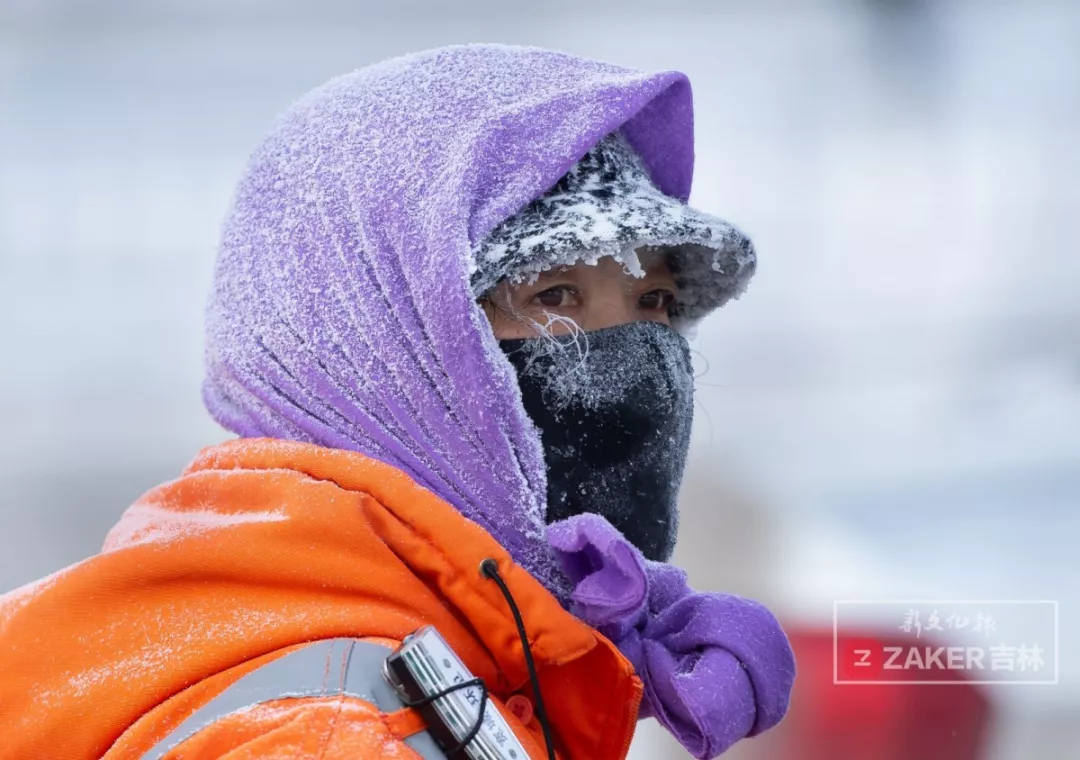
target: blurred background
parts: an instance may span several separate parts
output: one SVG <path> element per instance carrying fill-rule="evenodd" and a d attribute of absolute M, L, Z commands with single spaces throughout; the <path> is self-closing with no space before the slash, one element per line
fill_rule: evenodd
<path fill-rule="evenodd" d="M 541 45 L 648 69 L 680 69 L 695 85 L 698 140 L 694 204 L 735 221 L 754 237 L 762 263 L 747 295 L 707 321 L 694 343 L 699 364 L 698 412 L 679 556 L 696 586 L 750 595 L 771 604 L 793 631 L 801 672 L 790 718 L 774 733 L 739 744 L 730 756 L 749 759 L 1065 760 L 1080 757 L 1080 77 L 1080 2 L 722 0 L 553 0 L 519 5 L 502 0 L 268 1 L 0 0 L 0 430 L 0 592 L 95 553 L 106 531 L 140 492 L 177 474 L 200 447 L 225 439 L 200 406 L 201 321 L 220 224 L 249 151 L 292 100 L 331 77 L 387 57 L 449 43 L 488 41 Z M 847 599 L 1054 599 L 1060 602 L 1060 682 L 1054 686 L 836 687 L 831 680 L 833 601 Z M 634 742 L 635 758 L 684 757 L 650 720 Z M 893 636 L 898 620 L 870 618 L 867 630 Z"/>

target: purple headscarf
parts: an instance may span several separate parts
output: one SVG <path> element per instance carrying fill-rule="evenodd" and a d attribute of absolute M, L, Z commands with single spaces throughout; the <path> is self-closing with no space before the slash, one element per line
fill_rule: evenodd
<path fill-rule="evenodd" d="M 677 72 L 650 74 L 545 50 L 494 45 L 443 48 L 384 62 L 333 80 L 291 106 L 250 160 L 225 228 L 208 315 L 206 405 L 216 420 L 238 435 L 278 437 L 361 452 L 401 469 L 490 532 L 525 567 L 573 610 L 586 576 L 626 577 L 612 597 L 626 628 L 616 640 L 645 676 L 653 713 L 701 758 L 717 754 L 743 735 L 773 725 L 785 711 L 793 672 L 787 641 L 771 616 L 766 638 L 780 636 L 779 659 L 761 680 L 743 666 L 724 689 L 707 686 L 686 661 L 695 647 L 715 645 L 685 638 L 650 675 L 640 638 L 657 616 L 644 614 L 646 587 L 669 587 L 662 574 L 626 571 L 627 563 L 604 563 L 594 547 L 631 546 L 604 520 L 562 526 L 562 547 L 550 546 L 544 523 L 545 468 L 540 440 L 522 406 L 515 375 L 469 289 L 470 251 L 495 226 L 546 191 L 601 138 L 618 129 L 641 155 L 658 189 L 684 202 L 689 194 L 693 162 L 692 105 L 688 80 Z M 583 608 L 578 615 L 597 626 L 615 619 L 609 612 L 600 620 Z M 600 557 L 590 572 L 581 570 L 584 556 Z M 731 662 L 746 664 L 740 654 L 727 653 Z M 722 722 L 708 717 L 728 710 Z"/>

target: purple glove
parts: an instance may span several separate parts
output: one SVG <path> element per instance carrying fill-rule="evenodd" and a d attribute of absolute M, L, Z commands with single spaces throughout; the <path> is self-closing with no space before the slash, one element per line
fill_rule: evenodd
<path fill-rule="evenodd" d="M 646 686 L 640 717 L 655 717 L 697 759 L 715 758 L 743 737 L 756 735 L 777 724 L 786 712 L 795 675 L 794 657 L 788 641 L 776 618 L 762 604 L 733 595 L 695 592 L 687 585 L 685 572 L 671 565 L 648 561 L 603 516 L 584 513 L 548 526 L 548 539 L 572 585 L 570 611 L 611 639 L 631 662 Z"/>

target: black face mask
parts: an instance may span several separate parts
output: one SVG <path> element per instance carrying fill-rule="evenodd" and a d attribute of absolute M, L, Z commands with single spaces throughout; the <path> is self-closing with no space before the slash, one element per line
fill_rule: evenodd
<path fill-rule="evenodd" d="M 688 451 L 693 408 L 693 375 L 687 341 L 670 327 L 655 322 L 636 322 L 572 336 L 499 341 L 517 372 L 525 409 L 541 433 L 547 468 L 547 519 L 549 523 L 585 512 L 603 515 L 651 560 L 666 561 L 674 549 L 678 523 L 676 499 Z"/>

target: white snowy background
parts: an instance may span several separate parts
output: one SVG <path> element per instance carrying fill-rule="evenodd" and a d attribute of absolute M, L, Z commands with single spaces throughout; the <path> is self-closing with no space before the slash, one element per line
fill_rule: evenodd
<path fill-rule="evenodd" d="M 681 557 L 699 585 L 757 595 L 793 621 L 829 626 L 835 598 L 1060 599 L 1061 683 L 1056 687 L 999 688 L 991 760 L 1080 759 L 1080 203 L 1080 2 L 917 0 L 576 1 L 184 2 L 0 1 L 0 588 L 14 587 L 93 553 L 123 508 L 146 488 L 175 475 L 200 447 L 225 438 L 200 407 L 201 314 L 221 219 L 248 153 L 276 115 L 298 95 L 339 73 L 400 53 L 456 42 L 497 41 L 548 46 L 646 68 L 677 68 L 691 75 L 697 104 L 698 156 L 694 203 L 739 223 L 755 237 L 762 264 L 748 295 L 706 323 L 696 344 L 703 374 Z M 656 732 L 646 729 L 635 744 L 635 757 L 680 757 Z"/>

